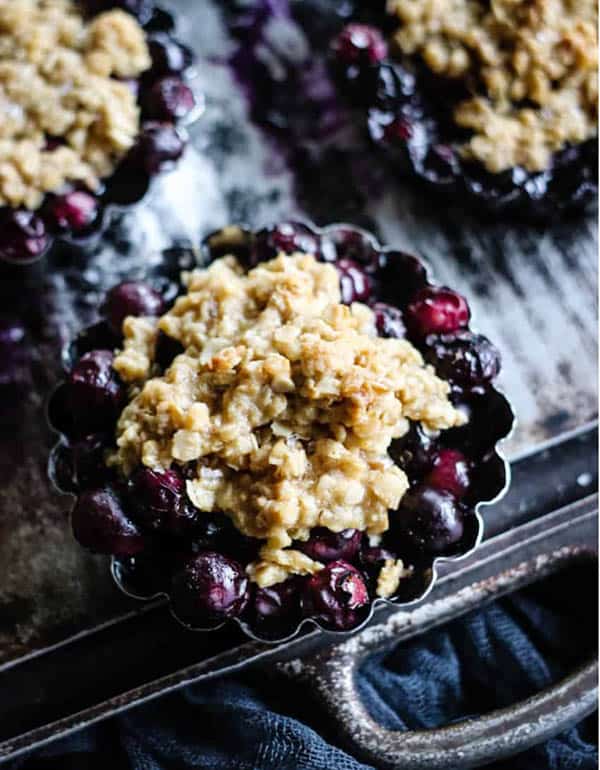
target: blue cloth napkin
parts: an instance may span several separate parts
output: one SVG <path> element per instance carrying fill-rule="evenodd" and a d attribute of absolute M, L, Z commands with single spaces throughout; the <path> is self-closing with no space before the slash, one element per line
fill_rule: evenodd
<path fill-rule="evenodd" d="M 493 604 L 452 623 L 368 660 L 360 672 L 359 686 L 363 697 L 374 717 L 389 728 L 400 729 L 437 726 L 515 702 L 554 682 L 591 654 L 595 646 L 593 608 L 587 607 L 578 582 L 559 576 Z M 137 770 L 333 770 L 365 770 L 366 766 L 336 745 L 336 736 L 303 686 L 258 672 L 188 688 L 55 744 L 12 765 L 23 770 L 118 770 L 122 767 Z M 596 717 L 590 717 L 577 727 L 520 756 L 493 764 L 494 770 L 592 770 L 598 767 Z"/>

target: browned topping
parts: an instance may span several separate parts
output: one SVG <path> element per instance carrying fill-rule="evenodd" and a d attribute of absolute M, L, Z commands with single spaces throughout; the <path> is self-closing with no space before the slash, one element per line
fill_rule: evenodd
<path fill-rule="evenodd" d="M 136 77 L 151 65 L 143 31 L 131 15 L 119 10 L 104 12 L 86 24 L 72 0 L 0 0 L 0 185 L 0 205 L 38 207 L 45 192 L 58 190 L 68 181 L 83 181 L 93 190 L 100 178 L 109 175 L 118 161 L 132 145 L 139 128 L 139 116 L 135 98 L 127 84 L 114 78 Z M 46 143 L 51 136 L 53 143 L 49 148 Z"/>
<path fill-rule="evenodd" d="M 280 256 L 245 273 L 231 256 L 186 276 L 187 291 L 161 319 L 129 318 L 124 322 L 125 344 L 113 363 L 123 379 L 131 384 L 132 399 L 121 415 L 117 430 L 117 451 L 111 460 L 128 476 L 140 462 L 157 470 L 176 464 L 193 463 L 196 471 L 187 482 L 188 495 L 201 511 L 224 511 L 244 534 L 266 540 L 259 562 L 249 566 L 250 577 L 263 586 L 283 580 L 290 572 L 311 573 L 323 566 L 289 547 L 294 539 L 307 540 L 312 527 L 322 526 L 337 532 L 351 527 L 375 535 L 388 529 L 388 510 L 396 508 L 408 486 L 406 476 L 387 455 L 391 440 L 406 433 L 409 420 L 418 420 L 434 431 L 460 424 L 463 419 L 447 400 L 448 386 L 423 361 L 419 352 L 406 340 L 377 338 L 372 310 L 361 304 L 341 305 L 338 274 L 333 266 L 320 263 L 309 255 Z M 180 341 L 185 349 L 159 377 L 152 360 L 157 329 Z"/>
<path fill-rule="evenodd" d="M 579 143 L 595 135 L 597 128 L 597 0 L 388 0 L 389 11 L 398 17 L 400 24 L 394 38 L 401 52 L 409 55 L 418 54 L 432 71 L 443 76 L 463 81 L 473 95 L 456 106 L 454 117 L 457 125 L 473 130 L 473 137 L 461 148 L 464 155 L 482 162 L 489 171 L 498 172 L 520 165 L 533 172 L 549 167 L 552 154 L 569 143 Z"/>

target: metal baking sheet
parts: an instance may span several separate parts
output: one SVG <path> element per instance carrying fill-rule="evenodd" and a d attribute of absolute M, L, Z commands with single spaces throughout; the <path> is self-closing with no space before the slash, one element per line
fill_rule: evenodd
<path fill-rule="evenodd" d="M 370 225 L 385 242 L 426 256 L 440 281 L 461 289 L 469 298 L 480 329 L 500 345 L 504 361 L 502 383 L 519 416 L 519 427 L 506 447 L 510 457 L 528 451 L 537 444 L 582 425 L 595 417 L 597 404 L 596 318 L 597 276 L 597 230 L 594 216 L 539 228 L 479 223 L 381 173 L 379 186 L 367 201 L 348 193 L 348 206 L 332 198 L 331 205 L 304 189 L 300 206 L 296 173 L 276 143 L 248 120 L 248 106 L 228 63 L 236 45 L 227 32 L 220 3 L 171 0 L 181 16 L 181 32 L 199 56 L 198 84 L 206 95 L 206 113 L 191 129 L 191 145 L 180 168 L 158 180 L 145 201 L 114 222 L 101 246 L 87 256 L 67 250 L 26 274 L 4 269 L 0 274 L 1 314 L 17 314 L 26 320 L 31 340 L 31 383 L 0 432 L 0 664 L 6 667 L 131 610 L 134 605 L 118 593 L 109 578 L 106 560 L 84 553 L 72 540 L 68 520 L 69 498 L 57 494 L 48 483 L 46 469 L 48 451 L 54 439 L 45 422 L 44 403 L 48 391 L 60 377 L 59 351 L 65 339 L 94 316 L 101 292 L 123 276 L 140 274 L 172 244 L 197 244 L 206 233 L 235 220 L 255 226 L 293 217 L 312 218 L 321 224 L 338 219 Z M 310 56 L 310 42 L 296 26 L 293 31 L 297 55 Z M 366 166 L 378 164 L 366 146 L 361 149 Z M 321 172 L 335 178 L 337 168 L 327 165 Z"/>

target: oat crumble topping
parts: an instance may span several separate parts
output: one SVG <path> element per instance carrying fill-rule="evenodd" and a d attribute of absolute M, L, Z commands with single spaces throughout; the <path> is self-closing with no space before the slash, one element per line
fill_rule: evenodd
<path fill-rule="evenodd" d="M 0 195 L 0 205 L 23 206 L 32 209 L 39 206 L 45 193 L 58 190 L 68 181 L 80 181 L 95 190 L 100 179 L 110 174 L 133 143 L 139 127 L 139 114 L 135 97 L 128 85 L 115 78 L 135 78 L 151 65 L 143 30 L 132 16 L 118 9 L 99 14 L 89 21 L 83 19 L 73 0 L 0 0 Z"/>
<path fill-rule="evenodd" d="M 389 597 L 396 593 L 402 579 L 412 575 L 414 571 L 412 567 L 406 567 L 401 559 L 387 559 L 378 576 L 376 592 L 379 597 Z"/>
<path fill-rule="evenodd" d="M 306 540 L 317 525 L 337 532 L 352 527 L 376 536 L 388 529 L 388 510 L 397 508 L 409 482 L 386 452 L 392 440 L 408 431 L 409 420 L 421 421 L 430 430 L 448 429 L 465 421 L 448 400 L 448 387 L 407 340 L 378 338 L 371 309 L 361 304 L 341 305 L 337 269 L 306 254 L 282 255 L 245 273 L 233 257 L 226 257 L 184 276 L 187 290 L 160 319 L 128 317 L 124 323 L 124 347 L 115 357 L 114 367 L 130 387 L 131 398 L 117 424 L 117 450 L 109 460 L 127 476 L 141 463 L 156 470 L 188 464 L 187 493 L 199 510 L 225 512 L 243 534 L 265 540 L 258 561 L 248 566 L 249 576 L 262 587 L 280 582 L 292 573 L 311 574 L 324 566 L 291 547 L 294 540 Z M 179 341 L 185 349 L 161 375 L 153 360 L 158 329 Z M 391 566 L 382 586 L 402 576 L 396 567 Z"/>
<path fill-rule="evenodd" d="M 460 148 L 465 157 L 477 160 L 494 174 L 518 165 L 535 172 L 549 168 L 552 154 L 569 143 L 576 144 L 594 136 L 597 132 L 598 0 L 388 0 L 388 9 L 401 23 L 393 38 L 403 54 L 418 54 L 433 73 L 463 81 L 472 96 L 457 104 L 453 118 L 459 126 L 472 130 L 473 136 Z"/>

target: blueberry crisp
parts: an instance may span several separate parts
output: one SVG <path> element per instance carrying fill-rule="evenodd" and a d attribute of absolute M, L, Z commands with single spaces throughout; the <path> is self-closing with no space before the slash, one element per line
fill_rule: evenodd
<path fill-rule="evenodd" d="M 55 479 L 79 496 L 72 515 L 73 532 L 83 547 L 115 556 L 118 580 L 135 594 L 167 593 L 177 618 L 194 627 L 210 627 L 235 617 L 255 635 L 274 638 L 293 632 L 301 618 L 312 618 L 328 629 L 349 630 L 364 621 L 375 598 L 410 598 L 424 588 L 435 556 L 460 554 L 476 543 L 478 527 L 475 505 L 496 495 L 504 484 L 504 467 L 494 448 L 510 427 L 510 411 L 491 383 L 499 369 L 499 356 L 487 338 L 469 331 L 470 309 L 462 296 L 447 288 L 430 285 L 421 262 L 403 253 L 383 250 L 366 234 L 340 225 L 319 233 L 291 222 L 254 234 L 230 227 L 208 238 L 205 264 L 183 274 L 178 297 L 166 299 L 149 283 L 127 281 L 110 290 L 102 307 L 103 319 L 77 340 L 67 381 L 56 390 L 49 407 L 50 420 L 64 436 L 55 452 Z"/>
<path fill-rule="evenodd" d="M 106 185 L 118 170 L 122 177 L 155 173 L 164 162 L 176 160 L 183 150 L 183 138 L 173 123 L 191 112 L 195 102 L 193 94 L 180 75 L 191 63 L 191 53 L 164 31 L 149 32 L 141 23 L 152 24 L 151 5 L 139 2 L 55 0 L 0 0 L 0 107 L 3 117 L 0 127 L 0 258 L 9 261 L 29 261 L 38 257 L 49 247 L 53 234 L 85 235 L 100 223 L 102 205 L 112 197 Z"/>
<path fill-rule="evenodd" d="M 598 73 L 597 4 L 594 0 L 541 0 L 532 3 L 521 0 L 449 0 L 433 3 L 422 0 L 388 0 L 384 10 L 379 2 L 370 7 L 370 18 L 375 24 L 351 23 L 332 43 L 334 68 L 347 94 L 356 105 L 367 111 L 368 132 L 376 144 L 393 152 L 405 168 L 437 188 L 459 189 L 487 207 L 517 209 L 525 205 L 532 214 L 577 207 L 589 199 L 596 187 Z"/>

